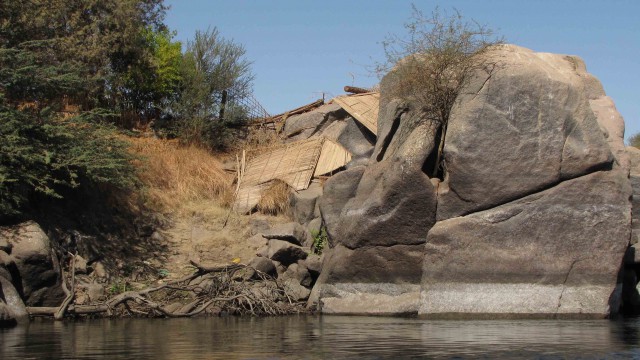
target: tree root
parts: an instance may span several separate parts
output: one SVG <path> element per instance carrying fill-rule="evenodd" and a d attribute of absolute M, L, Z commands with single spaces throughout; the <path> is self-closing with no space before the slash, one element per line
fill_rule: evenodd
<path fill-rule="evenodd" d="M 215 267 L 207 267 L 191 261 L 196 270 L 193 274 L 156 286 L 137 291 L 126 291 L 100 303 L 81 305 L 74 304 L 74 283 L 73 258 L 70 265 L 71 279 L 71 289 L 68 288 L 63 277 L 63 290 L 67 296 L 59 307 L 27 307 L 30 317 L 52 317 L 58 321 L 66 317 L 91 316 L 176 317 L 192 317 L 207 311 L 221 313 L 258 316 L 271 315 L 280 315 L 306 312 L 303 303 L 294 302 L 275 278 L 243 264 L 237 264 Z"/>

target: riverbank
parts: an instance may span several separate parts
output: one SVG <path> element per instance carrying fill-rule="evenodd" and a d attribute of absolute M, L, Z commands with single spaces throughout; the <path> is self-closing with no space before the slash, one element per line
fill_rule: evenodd
<path fill-rule="evenodd" d="M 140 190 L 127 193 L 94 192 L 84 199 L 69 198 L 42 207 L 56 211 L 34 212 L 34 219 L 0 228 L 1 276 L 5 279 L 3 290 L 5 295 L 12 290 L 13 317 L 3 303 L 2 313 L 7 319 L 40 316 L 56 317 L 117 316 L 169 317 L 229 314 L 275 315 L 304 312 L 304 300 L 298 294 L 286 295 L 291 287 L 275 279 L 286 271 L 286 266 L 265 268 L 257 253 L 268 241 L 261 235 L 273 227 L 290 221 L 285 213 L 240 215 L 229 209 L 234 177 L 223 169 L 222 163 L 229 154 L 213 154 L 194 147 L 184 147 L 175 142 L 147 137 L 129 138 L 132 153 L 140 159 L 136 162 L 142 184 Z M 9 319 L 7 326 L 16 323 Z"/>

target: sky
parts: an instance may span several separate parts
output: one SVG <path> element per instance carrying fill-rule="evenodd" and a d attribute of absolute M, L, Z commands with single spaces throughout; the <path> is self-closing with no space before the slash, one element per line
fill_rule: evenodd
<path fill-rule="evenodd" d="M 199 30 L 216 27 L 222 36 L 244 46 L 247 59 L 253 63 L 255 97 L 270 114 L 277 114 L 311 102 L 324 96 L 328 99 L 341 94 L 345 85 L 371 87 L 379 81 L 371 69 L 372 64 L 384 60 L 383 40 L 390 34 L 406 35 L 403 25 L 411 18 L 411 3 L 428 15 L 436 7 L 449 12 L 455 7 L 466 19 L 472 19 L 493 29 L 507 41 L 536 51 L 576 55 L 584 59 L 588 71 L 600 79 L 606 92 L 614 101 L 626 124 L 626 139 L 640 131 L 640 0 L 452 0 L 448 1 L 362 0 L 164 0 L 170 7 L 166 19 L 167 25 L 178 33 L 176 38 L 185 44 Z"/>

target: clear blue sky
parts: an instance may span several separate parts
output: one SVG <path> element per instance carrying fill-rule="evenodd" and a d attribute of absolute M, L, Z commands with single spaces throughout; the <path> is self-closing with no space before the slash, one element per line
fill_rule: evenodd
<path fill-rule="evenodd" d="M 253 62 L 255 96 L 271 114 L 279 113 L 315 100 L 324 92 L 329 97 L 341 94 L 343 85 L 370 86 L 377 83 L 377 79 L 366 68 L 384 55 L 380 42 L 390 33 L 402 34 L 404 30 L 402 26 L 411 15 L 411 2 L 428 14 L 436 5 L 445 11 L 455 7 L 467 18 L 474 19 L 495 29 L 509 42 L 538 51 L 578 55 L 585 60 L 588 71 L 600 79 L 608 95 L 612 97 L 626 122 L 626 138 L 640 131 L 640 12 L 640 1 L 636 0 L 522 0 L 449 1 L 361 0 L 354 1 L 256 0 L 167 0 L 169 6 L 166 23 L 177 32 L 177 39 L 184 42 L 192 37 L 196 30 L 216 26 L 224 37 L 244 45 L 247 51 L 247 58 Z"/>

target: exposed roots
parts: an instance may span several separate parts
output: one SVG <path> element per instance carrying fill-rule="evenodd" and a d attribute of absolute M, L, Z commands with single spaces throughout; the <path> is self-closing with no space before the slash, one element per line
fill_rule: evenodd
<path fill-rule="evenodd" d="M 57 321 L 64 317 L 86 315 L 137 317 L 189 317 L 205 313 L 212 314 L 221 314 L 261 316 L 291 314 L 305 312 L 304 303 L 294 302 L 275 278 L 243 264 L 238 264 L 216 267 L 206 267 L 191 261 L 196 270 L 194 273 L 183 278 L 138 291 L 127 291 L 117 295 L 101 303 L 85 305 L 71 305 L 72 296 L 68 295 L 62 306 L 56 308 L 48 307 L 27 307 L 30 317 L 39 316 L 54 317 Z M 68 294 L 73 294 L 74 290 L 70 289 Z"/>

